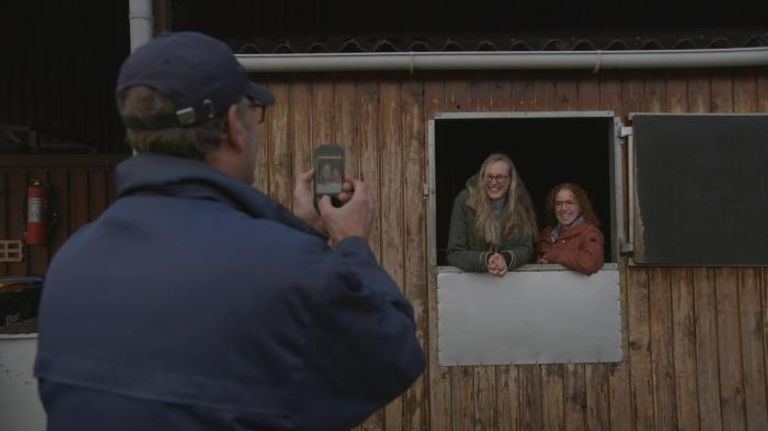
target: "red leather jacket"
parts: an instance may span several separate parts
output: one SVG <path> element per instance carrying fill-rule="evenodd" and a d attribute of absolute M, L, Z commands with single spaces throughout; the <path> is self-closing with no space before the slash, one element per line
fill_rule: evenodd
<path fill-rule="evenodd" d="M 558 263 L 570 269 L 584 273 L 588 275 L 596 272 L 602 267 L 604 259 L 604 237 L 600 230 L 592 224 L 586 222 L 575 226 L 567 227 L 561 227 L 556 243 L 552 241 L 552 227 L 545 228 L 540 234 L 538 243 L 539 259 L 544 259 L 549 263 Z"/>

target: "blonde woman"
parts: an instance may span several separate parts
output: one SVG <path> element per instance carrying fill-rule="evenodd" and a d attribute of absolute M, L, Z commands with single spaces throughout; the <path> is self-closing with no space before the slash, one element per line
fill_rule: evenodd
<path fill-rule="evenodd" d="M 491 154 L 482 164 L 479 172 L 468 180 L 465 188 L 455 198 L 451 217 L 447 256 L 448 263 L 463 270 L 473 272 L 486 272 L 501 277 L 509 270 L 520 266 L 528 262 L 533 252 L 533 242 L 537 232 L 536 221 L 530 197 L 511 159 L 504 154 Z"/>

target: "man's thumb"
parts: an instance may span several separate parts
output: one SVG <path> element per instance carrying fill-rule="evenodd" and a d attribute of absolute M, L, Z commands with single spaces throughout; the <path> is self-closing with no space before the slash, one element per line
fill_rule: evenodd
<path fill-rule="evenodd" d="M 324 217 L 327 212 L 333 208 L 330 197 L 327 195 L 323 195 L 319 201 L 318 202 L 318 209 L 320 213 L 320 215 Z"/>

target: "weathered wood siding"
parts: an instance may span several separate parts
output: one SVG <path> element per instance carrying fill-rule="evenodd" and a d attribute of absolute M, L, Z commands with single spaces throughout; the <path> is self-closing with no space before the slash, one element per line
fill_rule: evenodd
<path fill-rule="evenodd" d="M 26 226 L 25 201 L 26 189 L 33 181 L 38 180 L 52 188 L 52 194 L 49 200 L 61 216 L 53 229 L 47 245 L 24 245 L 24 261 L 16 263 L 0 263 L 0 275 L 43 275 L 52 256 L 65 240 L 82 225 L 97 218 L 114 198 L 114 165 L 128 156 L 62 155 L 33 156 L 0 155 L 0 240 L 23 240 Z"/>
<path fill-rule="evenodd" d="M 290 206 L 294 175 L 311 167 L 311 149 L 323 143 L 341 143 L 348 147 L 348 172 L 365 180 L 373 191 L 378 210 L 371 243 L 375 253 L 414 304 L 419 335 L 430 358 L 427 372 L 407 393 L 358 428 L 365 430 L 535 430 L 544 429 L 569 430 L 768 429 L 768 405 L 766 401 L 766 376 L 768 341 L 768 268 L 703 268 L 621 267 L 624 359 L 618 364 L 545 365 L 465 367 L 441 367 L 437 365 L 437 312 L 435 271 L 429 267 L 426 234 L 427 204 L 422 195 L 426 180 L 426 123 L 436 112 L 501 111 L 610 110 L 623 117 L 632 112 L 768 112 L 768 71 L 728 71 L 602 74 L 597 76 L 586 73 L 503 73 L 439 74 L 422 77 L 403 75 L 298 75 L 288 78 L 254 77 L 267 83 L 279 102 L 270 108 L 256 184 L 286 206 Z"/>
<path fill-rule="evenodd" d="M 314 145 L 338 142 L 348 147 L 348 172 L 365 180 L 373 191 L 378 210 L 370 245 L 414 305 L 419 336 L 428 354 L 428 370 L 409 391 L 358 428 L 366 430 L 630 430 L 768 430 L 766 371 L 768 359 L 768 268 L 703 268 L 621 267 L 624 359 L 620 363 L 534 366 L 441 367 L 437 365 L 436 278 L 427 261 L 427 203 L 422 196 L 426 178 L 426 123 L 437 112 L 474 111 L 611 110 L 623 116 L 631 112 L 768 112 L 768 71 L 732 71 L 600 74 L 576 73 L 522 73 L 409 75 L 300 75 L 285 77 L 262 76 L 279 101 L 269 109 L 255 184 L 289 208 L 296 173 L 311 168 Z M 53 252 L 74 229 L 97 215 L 113 198 L 112 158 L 99 156 L 41 158 L 30 156 L 0 156 L 0 238 L 21 240 L 24 228 L 21 207 L 26 185 L 36 177 L 47 181 L 59 191 L 63 216 L 50 247 L 34 246 L 22 264 L 0 264 L 0 274 L 43 273 Z"/>

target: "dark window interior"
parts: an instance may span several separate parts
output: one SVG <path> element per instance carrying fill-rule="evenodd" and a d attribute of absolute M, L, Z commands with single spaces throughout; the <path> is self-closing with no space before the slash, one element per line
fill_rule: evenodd
<path fill-rule="evenodd" d="M 602 230 L 606 237 L 605 260 L 611 260 L 612 253 L 610 228 L 613 218 L 611 211 L 610 147 L 613 141 L 613 118 L 564 117 L 560 118 L 513 118 L 439 119 L 435 121 L 436 239 L 438 265 L 446 265 L 445 256 L 453 198 L 463 189 L 468 178 L 478 171 L 483 160 L 491 153 L 498 152 L 507 154 L 514 162 L 534 204 L 540 229 L 546 226 L 545 195 L 552 187 L 561 182 L 574 182 L 584 187 L 602 224 Z"/>

